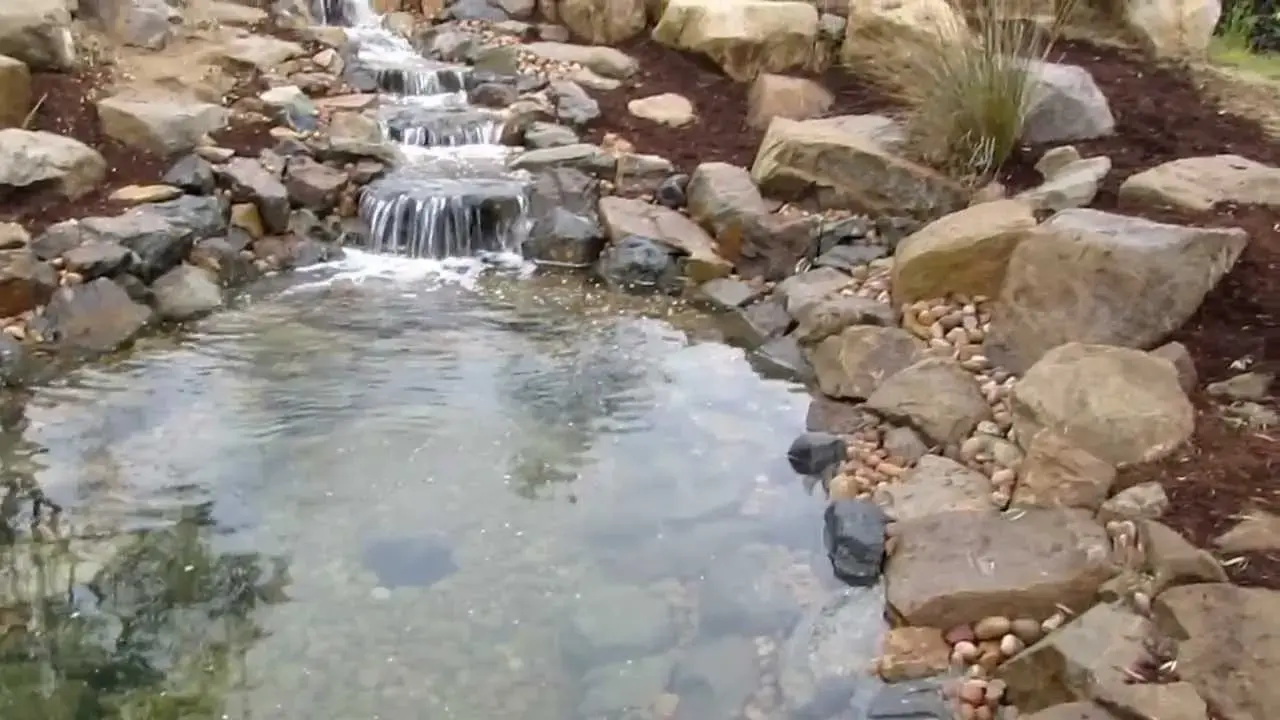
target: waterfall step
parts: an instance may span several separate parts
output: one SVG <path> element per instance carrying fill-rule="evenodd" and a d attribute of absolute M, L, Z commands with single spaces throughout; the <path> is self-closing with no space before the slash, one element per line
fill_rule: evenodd
<path fill-rule="evenodd" d="M 500 143 L 503 130 L 503 115 L 499 112 L 462 104 L 457 105 L 445 103 L 431 105 L 408 102 L 383 104 L 378 111 L 378 118 L 385 136 L 390 140 L 409 145 L 434 147 Z"/>

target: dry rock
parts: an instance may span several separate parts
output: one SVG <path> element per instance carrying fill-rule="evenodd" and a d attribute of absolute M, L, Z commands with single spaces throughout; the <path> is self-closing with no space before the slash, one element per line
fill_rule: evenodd
<path fill-rule="evenodd" d="M 822 341 L 811 351 L 809 356 L 820 388 L 825 395 L 835 398 L 864 399 L 870 396 L 885 379 L 916 361 L 921 353 L 921 344 L 908 333 L 898 328 L 870 326 L 853 326 Z"/>
<path fill-rule="evenodd" d="M 1023 507 L 1047 507 L 1060 506 L 1097 510 L 1108 496 L 1116 475 L 1115 467 L 1086 451 L 1073 445 L 1050 428 L 1037 433 L 1031 440 L 1026 457 L 1020 468 L 1020 477 L 1011 499 L 1011 505 Z"/>
<path fill-rule="evenodd" d="M 749 82 L 762 72 L 781 72 L 807 65 L 812 57 L 819 30 L 819 16 L 815 8 L 807 2 L 768 0 L 667 0 L 665 8 L 652 33 L 654 40 L 670 47 L 707 56 L 719 65 L 729 77 L 741 82 Z"/>
<path fill-rule="evenodd" d="M 897 682 L 922 679 L 946 672 L 949 668 L 951 649 L 938 629 L 926 627 L 902 627 L 891 629 L 885 636 L 878 668 L 880 676 L 887 682 Z"/>
<path fill-rule="evenodd" d="M 1210 211 L 1216 204 L 1226 202 L 1244 205 L 1248 204 L 1280 207 L 1280 169 L 1235 155 L 1217 155 L 1182 159 L 1168 162 L 1131 176 L 1121 185 L 1119 193 L 1122 200 L 1133 202 L 1177 207 L 1198 212 Z"/>
<path fill-rule="evenodd" d="M 892 421 L 908 424 L 920 431 L 931 441 L 943 445 L 958 444 L 971 434 L 979 422 L 991 419 L 991 409 L 973 377 L 951 358 L 924 358 L 882 382 L 867 398 L 866 407 Z"/>
<path fill-rule="evenodd" d="M 834 97 L 821 85 L 813 80 L 768 73 L 763 73 L 756 78 L 748 95 L 748 123 L 753 127 L 764 130 L 775 116 L 793 120 L 805 120 L 825 114 L 834 102 Z"/>
<path fill-rule="evenodd" d="M 954 511 L 995 512 L 990 500 L 992 485 L 988 477 L 948 458 L 935 455 L 924 455 L 916 465 L 905 473 L 899 482 L 883 486 L 876 492 L 876 500 L 884 506 L 888 515 L 896 521 L 912 520 L 938 513 Z"/>

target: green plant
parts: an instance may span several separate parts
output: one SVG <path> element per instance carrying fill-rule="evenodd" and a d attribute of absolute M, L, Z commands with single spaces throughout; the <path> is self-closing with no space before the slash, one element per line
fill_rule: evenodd
<path fill-rule="evenodd" d="M 1251 2 L 1247 0 L 1236 0 L 1225 7 L 1216 29 L 1216 41 L 1222 51 L 1230 53 L 1250 53 L 1253 49 L 1253 37 L 1258 21 Z"/>
<path fill-rule="evenodd" d="M 906 126 L 909 147 L 923 162 L 963 179 L 985 180 L 1009 157 L 1021 137 L 1032 99 L 1035 62 L 1045 60 L 1061 33 L 1062 26 L 1072 9 L 1070 0 L 1056 4 L 1054 20 L 1046 26 L 1017 18 L 1012 0 L 982 0 L 971 8 L 970 28 L 959 28 L 948 22 L 930 22 L 909 40 L 897 39 L 899 51 L 879 62 L 870 57 L 864 64 L 877 79 L 894 88 L 909 109 Z"/>

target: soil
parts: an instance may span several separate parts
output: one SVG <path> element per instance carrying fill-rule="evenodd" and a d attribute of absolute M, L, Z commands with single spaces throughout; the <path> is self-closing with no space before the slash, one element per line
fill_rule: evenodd
<path fill-rule="evenodd" d="M 1122 207 L 1116 193 L 1121 182 L 1132 174 L 1178 158 L 1231 153 L 1280 167 L 1280 143 L 1256 120 L 1227 112 L 1187 68 L 1157 65 L 1129 50 L 1074 40 L 1057 45 L 1055 60 L 1088 68 L 1109 102 L 1117 124 L 1114 137 L 1075 144 L 1084 156 L 1107 154 L 1114 165 L 1092 206 L 1168 222 L 1206 226 L 1233 225 L 1247 229 L 1252 241 L 1230 274 L 1210 293 L 1198 313 L 1170 339 L 1185 343 L 1195 362 L 1201 385 L 1234 375 L 1232 363 L 1247 357 L 1257 370 L 1280 370 L 1280 214 L 1263 208 L 1224 206 L 1200 215 L 1147 207 Z M 724 161 L 749 168 L 763 133 L 745 126 L 747 86 L 731 81 L 707 63 L 643 40 L 624 49 L 640 61 L 639 88 L 597 95 L 603 115 L 589 135 L 594 142 L 610 131 L 634 143 L 639 152 L 662 154 L 686 172 L 704 161 Z M 1193 399 L 1199 413 L 1193 442 L 1168 460 L 1122 471 L 1120 487 L 1154 479 L 1164 484 L 1172 506 L 1163 520 L 1203 547 L 1235 523 L 1234 517 L 1255 507 L 1280 513 L 1280 433 L 1272 429 L 1241 429 L 1225 420 L 1219 408 L 1199 391 Z M 881 91 L 838 70 L 818 78 L 837 98 L 830 114 L 891 113 L 901 108 Z M 700 115 L 695 127 L 671 129 L 629 115 L 626 100 L 665 91 L 689 97 Z M 1243 584 L 1280 588 L 1280 551 L 1250 554 L 1225 566 L 1232 579 Z M 1021 147 L 999 176 L 1013 192 L 1040 182 L 1032 166 L 1045 147 Z"/>

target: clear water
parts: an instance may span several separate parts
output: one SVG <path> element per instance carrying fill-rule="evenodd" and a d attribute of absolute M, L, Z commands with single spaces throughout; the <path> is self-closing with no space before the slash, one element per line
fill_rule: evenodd
<path fill-rule="evenodd" d="M 640 591 L 664 598 L 679 618 L 676 645 L 687 650 L 729 633 L 756 640 L 759 629 L 719 625 L 713 634 L 700 618 L 726 597 L 703 579 L 728 566 L 749 584 L 786 578 L 801 605 L 834 587 L 818 554 L 821 501 L 808 495 L 784 462 L 785 447 L 802 425 L 808 397 L 798 387 L 757 377 L 739 352 L 716 342 L 705 317 L 657 302 L 601 294 L 570 279 L 476 274 L 475 265 L 355 255 L 342 265 L 259 288 L 255 299 L 204 321 L 177 339 L 152 339 L 113 365 L 87 367 L 25 399 L 22 422 L 11 409 L 0 447 L 5 481 L 36 482 L 65 508 L 56 542 L 26 532 L 28 505 L 3 504 L 12 544 L 0 547 L 0 717 L 10 720 L 121 718 L 389 718 L 563 720 L 574 717 L 586 691 L 581 658 L 567 658 L 566 628 L 605 599 Z M 604 621 L 624 628 L 641 621 L 626 602 L 615 603 Z"/>

